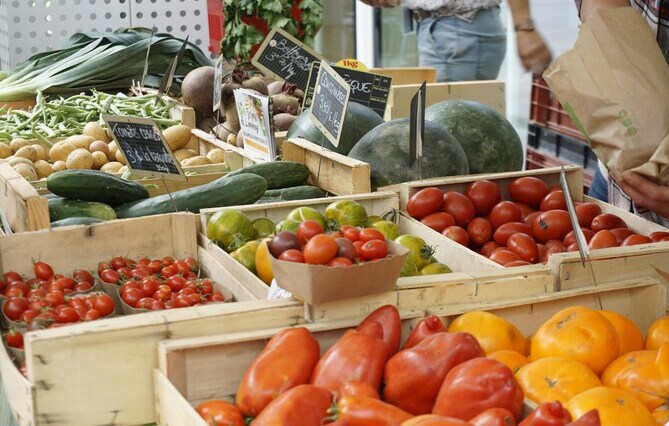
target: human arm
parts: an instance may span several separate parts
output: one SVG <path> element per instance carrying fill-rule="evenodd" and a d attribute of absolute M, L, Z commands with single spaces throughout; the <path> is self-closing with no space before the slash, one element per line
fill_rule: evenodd
<path fill-rule="evenodd" d="M 665 218 L 669 219 L 669 186 L 661 185 L 655 183 L 634 172 L 626 171 L 622 173 L 622 178 L 617 181 L 623 191 L 633 200 L 636 205 L 647 209 Z"/>
<path fill-rule="evenodd" d="M 529 5 L 529 0 L 509 0 L 509 5 L 513 19 L 514 26 L 516 30 L 517 47 L 519 56 L 523 65 L 526 70 L 536 73 L 542 72 L 551 62 L 552 56 L 543 39 L 539 33 L 533 29 Z"/>
<path fill-rule="evenodd" d="M 582 0 L 577 2 L 577 7 L 580 2 L 580 8 L 579 15 L 582 22 L 586 22 L 595 10 L 602 8 L 623 7 L 630 6 L 630 0 Z"/>

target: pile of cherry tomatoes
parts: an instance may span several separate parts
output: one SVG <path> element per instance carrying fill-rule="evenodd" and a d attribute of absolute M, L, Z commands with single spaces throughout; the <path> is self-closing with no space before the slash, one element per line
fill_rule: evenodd
<path fill-rule="evenodd" d="M 546 262 L 550 254 L 578 250 L 575 235 L 572 228 L 563 191 L 557 186 L 551 188 L 541 179 L 534 177 L 520 177 L 511 181 L 508 187 L 510 200 L 502 200 L 500 189 L 496 182 L 482 180 L 469 184 L 464 194 L 453 191 L 445 192 L 435 187 L 424 188 L 413 195 L 408 202 L 407 211 L 409 215 L 431 228 L 466 247 L 470 248 L 502 265 L 510 267 Z M 603 213 L 599 205 L 591 202 L 574 202 L 579 223 L 590 249 L 595 249 L 642 244 L 669 240 L 669 232 L 655 232 L 647 236 L 638 234 L 628 228 L 624 220 L 613 214 Z"/>

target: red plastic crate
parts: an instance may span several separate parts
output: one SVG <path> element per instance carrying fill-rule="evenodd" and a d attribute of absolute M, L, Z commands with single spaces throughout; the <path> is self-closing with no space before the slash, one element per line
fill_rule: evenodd
<path fill-rule="evenodd" d="M 526 170 L 532 170 L 565 165 L 569 165 L 570 163 L 551 155 L 532 148 L 528 146 L 526 153 Z M 587 169 L 583 169 L 583 181 L 585 194 L 587 194 L 592 183 L 593 173 Z"/>
<path fill-rule="evenodd" d="M 207 0 L 208 21 L 209 29 L 209 51 L 218 55 L 221 51 L 220 43 L 224 35 L 224 25 L 223 2 L 222 0 Z"/>
<path fill-rule="evenodd" d="M 544 79 L 539 75 L 535 75 L 532 82 L 531 103 L 530 119 L 534 122 L 539 125 L 555 131 L 581 140 L 586 140 L 574 124 L 560 103 L 551 91 Z"/>

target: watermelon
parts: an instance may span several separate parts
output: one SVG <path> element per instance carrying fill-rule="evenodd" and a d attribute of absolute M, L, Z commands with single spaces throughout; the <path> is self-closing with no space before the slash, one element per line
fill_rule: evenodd
<path fill-rule="evenodd" d="M 409 118 L 394 120 L 384 123 L 367 133 L 349 153 L 350 157 L 369 163 L 371 167 L 371 182 L 373 191 L 379 187 L 421 179 L 418 160 L 410 167 L 409 150 Z M 422 167 L 422 178 L 439 177 L 455 175 L 464 175 L 469 173 L 467 158 L 463 149 L 454 137 L 442 126 L 436 123 L 426 121 L 424 131 Z"/>
<path fill-rule="evenodd" d="M 287 138 L 294 138 L 299 137 L 307 140 L 317 145 L 321 145 L 328 149 L 347 156 L 350 151 L 367 132 L 368 132 L 385 121 L 373 110 L 363 105 L 354 102 L 350 102 L 343 122 L 341 135 L 339 146 L 335 147 L 316 126 L 309 118 L 309 109 L 305 109 L 295 120 L 287 132 Z"/>
<path fill-rule="evenodd" d="M 426 109 L 425 119 L 444 125 L 463 147 L 468 159 L 470 174 L 516 171 L 521 170 L 523 165 L 523 147 L 519 136 L 511 124 L 501 115 L 489 107 L 480 103 L 464 100 L 448 100 L 432 105 Z"/>

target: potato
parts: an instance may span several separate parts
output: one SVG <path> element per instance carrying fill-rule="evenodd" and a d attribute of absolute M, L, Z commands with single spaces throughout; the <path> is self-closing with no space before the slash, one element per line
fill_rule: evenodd
<path fill-rule="evenodd" d="M 110 143 L 111 139 L 104 128 L 97 122 L 90 122 L 85 125 L 82 133 L 93 138 L 93 140 L 99 140 Z"/>
<path fill-rule="evenodd" d="M 37 152 L 33 146 L 28 145 L 21 148 L 13 155 L 16 157 L 21 157 L 26 158 L 33 162 L 34 162 L 38 159 L 37 156 Z"/>
<path fill-rule="evenodd" d="M 183 166 L 195 166 L 206 165 L 211 164 L 211 162 L 207 157 L 203 156 L 197 156 L 190 158 L 186 159 L 181 162 Z"/>
<path fill-rule="evenodd" d="M 170 127 L 166 129 L 162 132 L 165 139 L 168 145 L 173 152 L 180 149 L 184 148 L 189 142 L 192 135 L 191 132 L 191 128 L 182 124 L 178 124 Z"/>
<path fill-rule="evenodd" d="M 118 162 L 124 165 L 128 164 L 127 163 L 125 158 L 121 150 L 117 150 L 115 154 L 116 160 Z"/>
<path fill-rule="evenodd" d="M 89 147 L 89 150 L 91 153 L 96 152 L 102 152 L 106 157 L 109 152 L 109 146 L 106 142 L 99 140 L 92 142 Z"/>
<path fill-rule="evenodd" d="M 93 158 L 93 169 L 99 170 L 104 164 L 108 163 L 108 161 L 107 157 L 105 153 L 100 151 L 96 151 L 91 153 L 91 154 Z"/>
<path fill-rule="evenodd" d="M 36 172 L 39 179 L 45 178 L 47 177 L 54 172 L 52 165 L 47 162 L 43 160 L 37 160 L 34 164 L 34 168 Z"/>
<path fill-rule="evenodd" d="M 96 139 L 91 136 L 83 135 L 77 135 L 73 136 L 70 136 L 63 141 L 71 143 L 76 148 L 80 148 L 88 150 L 92 142 L 94 142 Z"/>
<path fill-rule="evenodd" d="M 12 151 L 14 153 L 18 151 L 22 147 L 30 145 L 30 143 L 24 139 L 22 138 L 15 138 L 17 139 L 13 139 L 10 143 L 10 147 Z"/>
<path fill-rule="evenodd" d="M 9 145 L 3 142 L 0 142 L 0 158 L 4 159 L 9 157 L 13 155 L 13 151 L 11 149 Z"/>
<path fill-rule="evenodd" d="M 66 164 L 64 161 L 62 161 L 58 160 L 60 161 L 55 161 L 52 166 L 54 172 L 61 171 L 63 171 L 67 169 Z"/>
<path fill-rule="evenodd" d="M 121 167 L 118 172 L 120 174 L 122 174 L 128 171 L 129 170 L 127 165 L 125 165 Z"/>
<path fill-rule="evenodd" d="M 19 163 L 13 166 L 16 171 L 25 178 L 29 181 L 34 181 L 38 180 L 37 174 L 32 166 L 28 164 L 23 163 Z"/>
<path fill-rule="evenodd" d="M 48 161 L 49 157 L 46 149 L 43 145 L 35 144 L 31 146 L 34 148 L 37 153 L 37 160 L 41 160 Z"/>
<path fill-rule="evenodd" d="M 113 161 L 105 164 L 100 168 L 100 171 L 108 173 L 119 173 L 119 171 L 123 166 L 122 164 L 118 162 Z"/>
<path fill-rule="evenodd" d="M 116 160 L 116 152 L 118 151 L 118 147 L 116 141 L 113 141 L 108 144 L 108 152 L 107 156 L 109 161 L 111 162 L 115 162 Z"/>
<path fill-rule="evenodd" d="M 230 133 L 232 134 L 229 134 L 226 140 L 226 142 L 234 146 L 240 146 L 238 145 L 237 144 L 237 140 L 238 138 L 236 134 Z"/>
<path fill-rule="evenodd" d="M 30 160 L 26 158 L 22 157 L 10 157 L 7 162 L 11 165 L 9 166 L 14 166 L 17 164 L 22 163 L 30 165 L 32 168 L 33 164 L 34 163 Z"/>
<path fill-rule="evenodd" d="M 68 142 L 62 141 L 55 143 L 51 149 L 50 148 L 49 156 L 52 162 L 61 161 L 66 161 L 70 153 L 77 149 L 75 146 Z"/>
<path fill-rule="evenodd" d="M 223 150 L 219 148 L 214 148 L 206 154 L 206 158 L 207 158 L 212 162 L 210 163 L 219 164 L 224 163 L 225 159 L 225 154 Z"/>
<path fill-rule="evenodd" d="M 94 161 L 91 153 L 84 149 L 80 148 L 75 150 L 69 154 L 66 161 L 66 165 L 67 169 L 91 169 Z"/>
<path fill-rule="evenodd" d="M 175 158 L 180 162 L 186 159 L 196 156 L 197 154 L 198 153 L 191 149 L 181 149 L 174 152 Z"/>

